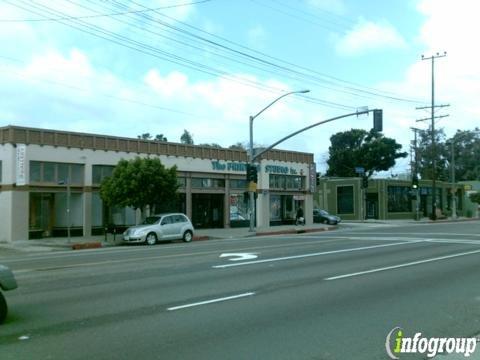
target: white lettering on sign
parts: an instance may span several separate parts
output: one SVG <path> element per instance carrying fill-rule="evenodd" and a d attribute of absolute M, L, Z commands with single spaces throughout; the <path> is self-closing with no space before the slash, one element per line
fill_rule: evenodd
<path fill-rule="evenodd" d="M 16 185 L 18 186 L 22 186 L 26 185 L 26 145 L 24 144 L 17 144 L 16 151 Z"/>

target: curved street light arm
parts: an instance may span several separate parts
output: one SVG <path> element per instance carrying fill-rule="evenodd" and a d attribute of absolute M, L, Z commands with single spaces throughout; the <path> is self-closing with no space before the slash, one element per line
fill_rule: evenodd
<path fill-rule="evenodd" d="M 259 112 L 255 115 L 250 117 L 251 121 L 252 121 L 262 113 L 269 108 L 274 104 L 283 98 L 289 95 L 297 93 L 307 93 L 311 90 L 302 90 L 298 91 L 292 91 L 284 94 L 277 98 L 269 104 Z"/>

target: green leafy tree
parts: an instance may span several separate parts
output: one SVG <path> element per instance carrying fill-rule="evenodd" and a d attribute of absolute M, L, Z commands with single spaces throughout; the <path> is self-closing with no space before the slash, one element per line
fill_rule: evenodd
<path fill-rule="evenodd" d="M 162 134 L 157 134 L 154 139 L 153 136 L 149 133 L 144 133 L 142 134 L 137 136 L 138 139 L 147 140 L 152 140 L 152 137 L 154 141 L 160 142 L 164 142 L 168 141 L 166 137 Z"/>
<path fill-rule="evenodd" d="M 417 160 L 418 172 L 421 178 L 429 180 L 433 179 L 433 158 L 436 159 L 435 175 L 437 180 L 448 181 L 449 179 L 449 157 L 450 152 L 446 144 L 446 137 L 443 129 L 441 128 L 435 130 L 435 149 L 432 145 L 432 134 L 431 130 L 421 130 L 418 132 L 417 155 Z"/>
<path fill-rule="evenodd" d="M 193 145 L 194 143 L 192 134 L 185 129 L 184 130 L 184 131 L 180 138 L 181 143 L 186 144 Z"/>
<path fill-rule="evenodd" d="M 469 198 L 471 202 L 476 203 L 479 205 L 480 205 L 480 192 L 474 192 L 469 195 Z"/>
<path fill-rule="evenodd" d="M 467 130 L 463 131 L 457 130 L 453 137 L 446 141 L 447 147 L 447 151 L 449 156 L 448 160 L 451 161 L 452 151 L 453 150 L 455 158 L 455 177 L 456 181 L 467 181 L 480 180 L 480 165 L 479 161 L 480 157 L 480 129 L 476 128 L 475 130 Z"/>
<path fill-rule="evenodd" d="M 152 136 L 150 133 L 144 133 L 142 134 L 137 136 L 138 139 L 147 140 L 151 140 Z"/>
<path fill-rule="evenodd" d="M 402 146 L 393 139 L 385 137 L 380 133 L 373 130 L 369 132 L 362 129 L 352 129 L 349 131 L 337 133 L 330 137 L 331 145 L 329 148 L 329 159 L 327 160 L 328 168 L 326 175 L 328 176 L 351 177 L 358 176 L 355 171 L 356 166 L 365 168 L 365 176 L 370 177 L 375 171 L 385 171 L 394 166 L 396 158 L 403 158 L 407 156 L 407 152 L 400 152 Z"/>
<path fill-rule="evenodd" d="M 177 191 L 178 187 L 176 171 L 176 166 L 167 169 L 158 158 L 136 158 L 128 161 L 123 159 L 119 161 L 111 176 L 104 179 L 101 184 L 100 191 L 101 199 L 110 206 L 130 207 L 141 210 L 144 217 L 146 206 L 149 206 L 152 212 L 158 211 L 160 206 L 167 204 L 172 205 L 177 201 Z"/>
<path fill-rule="evenodd" d="M 156 135 L 154 140 L 160 142 L 166 142 L 169 140 L 162 134 L 158 134 Z"/>
<path fill-rule="evenodd" d="M 246 149 L 245 145 L 240 142 L 238 142 L 234 144 L 230 146 L 229 145 L 229 149 L 238 150 L 246 150 Z"/>
<path fill-rule="evenodd" d="M 205 143 L 203 144 L 199 144 L 199 146 L 209 147 L 214 148 L 222 148 L 222 146 L 216 143 L 212 143 L 208 144 L 209 143 Z"/>

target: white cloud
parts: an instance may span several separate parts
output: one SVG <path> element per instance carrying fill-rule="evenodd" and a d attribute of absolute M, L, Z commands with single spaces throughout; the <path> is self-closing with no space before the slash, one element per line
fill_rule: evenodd
<path fill-rule="evenodd" d="M 403 38 L 393 26 L 385 22 L 377 23 L 361 20 L 351 31 L 347 32 L 344 36 L 337 40 L 336 47 L 337 52 L 342 55 L 360 55 L 370 51 L 388 48 L 406 48 L 406 43 Z"/>

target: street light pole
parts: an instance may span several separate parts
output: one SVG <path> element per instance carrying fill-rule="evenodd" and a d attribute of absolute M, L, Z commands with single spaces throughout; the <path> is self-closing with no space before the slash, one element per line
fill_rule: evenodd
<path fill-rule="evenodd" d="M 274 104 L 281 99 L 289 95 L 294 94 L 302 94 L 310 92 L 310 90 L 301 90 L 299 91 L 294 91 L 288 92 L 280 96 L 270 103 L 255 115 L 249 117 L 249 165 L 254 167 L 254 161 L 253 138 L 253 120 Z M 250 218 L 250 222 L 249 231 L 252 232 L 254 231 L 256 212 L 255 213 L 254 192 L 254 186 L 252 180 L 249 184 L 249 200 Z"/>

